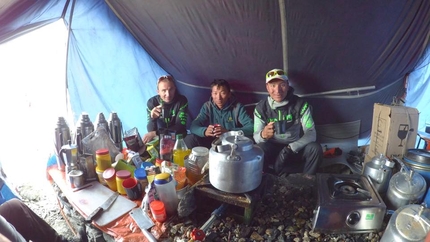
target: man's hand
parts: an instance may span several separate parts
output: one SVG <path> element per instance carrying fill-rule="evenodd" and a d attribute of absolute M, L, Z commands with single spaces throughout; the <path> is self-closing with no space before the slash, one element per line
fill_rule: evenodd
<path fill-rule="evenodd" d="M 155 119 L 160 117 L 162 110 L 162 105 L 157 105 L 159 106 L 154 107 L 151 111 L 150 115 L 152 119 Z"/>
<path fill-rule="evenodd" d="M 261 137 L 264 139 L 269 139 L 273 137 L 274 135 L 275 130 L 274 129 L 274 122 L 269 122 L 264 128 L 261 133 Z"/>
<path fill-rule="evenodd" d="M 148 132 L 147 135 L 146 133 L 142 139 L 143 143 L 145 144 L 151 141 L 156 135 L 156 131 L 150 131 L 152 132 Z"/>
<path fill-rule="evenodd" d="M 213 125 L 209 125 L 205 131 L 204 135 L 207 137 L 215 137 L 215 126 Z"/>

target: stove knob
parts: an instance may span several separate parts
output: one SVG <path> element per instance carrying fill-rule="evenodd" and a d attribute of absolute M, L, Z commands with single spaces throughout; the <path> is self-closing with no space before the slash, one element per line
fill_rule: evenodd
<path fill-rule="evenodd" d="M 357 211 L 355 211 L 351 213 L 347 216 L 347 220 L 346 223 L 350 226 L 354 226 L 359 223 L 359 222 L 361 218 L 360 213 Z"/>

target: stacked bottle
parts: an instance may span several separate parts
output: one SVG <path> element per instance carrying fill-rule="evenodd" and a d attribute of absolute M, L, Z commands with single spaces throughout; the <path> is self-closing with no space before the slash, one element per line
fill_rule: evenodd
<path fill-rule="evenodd" d="M 184 161 L 185 157 L 189 155 L 191 152 L 191 151 L 186 145 L 182 134 L 177 134 L 175 144 L 173 150 L 173 162 L 182 167 L 184 166 Z"/>

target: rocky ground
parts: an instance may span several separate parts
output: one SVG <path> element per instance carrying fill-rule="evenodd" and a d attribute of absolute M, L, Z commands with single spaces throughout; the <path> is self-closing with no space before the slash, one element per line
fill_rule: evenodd
<path fill-rule="evenodd" d="M 250 225 L 243 224 L 237 216 L 242 211 L 235 211 L 232 205 L 220 218 L 216 220 L 207 232 L 206 241 L 296 241 L 370 241 L 375 242 L 380 240 L 382 233 L 350 234 L 326 234 L 311 232 L 311 221 L 315 205 L 315 201 L 312 190 L 314 182 L 297 175 L 291 175 L 287 177 L 276 177 L 270 176 L 267 180 L 266 191 L 255 211 L 253 220 Z M 22 197 L 23 201 L 60 233 L 72 240 L 76 237 L 61 214 L 62 210 L 69 218 L 69 222 L 76 232 L 78 227 L 85 227 L 89 241 L 114 241 L 108 236 L 103 234 L 88 224 L 83 223 L 82 218 L 66 205 L 60 210 L 57 201 L 57 192 L 49 183 L 37 187 L 31 183 L 19 184 L 17 189 Z M 166 224 L 166 231 L 160 241 L 188 241 L 193 229 L 201 227 L 210 216 L 212 211 L 220 205 L 208 200 L 189 216 L 180 219 L 176 218 L 170 219 Z"/>

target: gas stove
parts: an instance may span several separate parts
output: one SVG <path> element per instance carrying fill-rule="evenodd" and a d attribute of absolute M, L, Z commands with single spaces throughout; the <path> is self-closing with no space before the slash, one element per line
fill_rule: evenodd
<path fill-rule="evenodd" d="M 314 211 L 313 226 L 314 231 L 329 233 L 363 233 L 380 231 L 386 211 L 386 206 L 375 188 L 367 177 L 357 174 L 316 174 L 317 207 Z"/>

